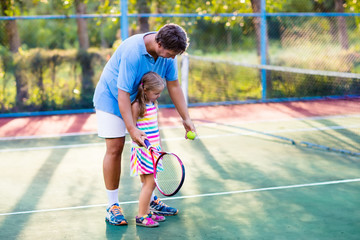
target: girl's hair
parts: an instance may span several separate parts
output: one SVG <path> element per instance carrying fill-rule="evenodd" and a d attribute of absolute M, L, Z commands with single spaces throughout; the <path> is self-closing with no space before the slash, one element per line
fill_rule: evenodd
<path fill-rule="evenodd" d="M 148 99 L 146 97 L 145 91 L 151 91 L 162 90 L 165 86 L 164 80 L 157 73 L 153 72 L 149 72 L 145 74 L 144 74 L 141 80 L 140 84 L 138 88 L 138 92 L 136 98 L 136 100 L 139 104 L 140 110 L 139 117 L 143 117 L 146 112 L 146 103 Z M 153 104 L 157 104 L 157 100 L 156 102 Z"/>

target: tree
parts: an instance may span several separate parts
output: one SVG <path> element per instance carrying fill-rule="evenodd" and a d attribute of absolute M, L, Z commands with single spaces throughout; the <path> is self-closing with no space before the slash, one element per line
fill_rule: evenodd
<path fill-rule="evenodd" d="M 100 27 L 100 46 L 103 48 L 108 48 L 109 46 L 109 44 L 105 38 L 104 31 L 104 30 L 106 19 L 102 18 L 101 17 L 98 21 L 97 25 Z M 112 9 L 111 4 L 112 6 L 112 0 L 101 0 L 100 3 L 100 4 L 97 8 L 97 13 L 100 14 L 105 14 L 110 13 Z"/>
<path fill-rule="evenodd" d="M 261 33 L 260 28 L 261 30 L 260 21 L 261 21 L 260 17 L 254 17 L 253 20 L 254 28 L 255 28 L 257 51 L 258 56 L 262 55 L 261 54 Z M 260 13 L 261 9 L 261 0 L 249 0 L 251 1 L 251 5 L 254 13 Z M 268 36 L 267 29 L 265 30 L 266 36 L 265 34 L 266 42 L 266 57 L 268 63 Z"/>
<path fill-rule="evenodd" d="M 346 21 L 344 17 L 338 17 L 337 22 L 338 32 L 339 40 L 343 49 L 349 49 L 349 42 L 348 38 Z M 344 11 L 344 9 L 343 4 L 344 4 L 343 0 L 334 0 L 335 2 L 335 8 L 336 12 L 341 13 L 345 12 Z"/>
<path fill-rule="evenodd" d="M 339 41 L 343 49 L 349 49 L 349 42 L 348 38 L 346 21 L 345 17 L 340 16 L 340 17 L 333 18 L 329 18 L 330 28 L 330 32 L 332 35 L 335 41 Z M 316 1 L 314 0 L 314 5 L 315 11 L 324 12 L 332 12 L 334 11 L 340 13 L 344 13 L 344 6 L 343 6 L 346 1 L 342 0 L 327 1 L 323 0 L 318 0 Z"/>
<path fill-rule="evenodd" d="M 16 20 L 7 20 L 5 24 L 5 28 L 7 37 L 7 41 L 9 45 L 10 50 L 13 54 L 7 54 L 3 57 L 6 59 L 6 63 L 7 67 L 5 67 L 12 70 L 15 77 L 16 87 L 16 110 L 22 110 L 25 100 L 28 96 L 28 86 L 23 75 L 19 66 L 20 59 L 16 64 L 14 60 L 14 55 L 18 52 L 21 45 L 21 43 L 17 26 Z M 16 6 L 17 1 L 11 0 L 1 0 L 1 11 L 2 15 L 7 16 L 13 16 L 18 12 L 18 8 Z"/>
<path fill-rule="evenodd" d="M 77 23 L 77 29 L 79 41 L 79 48 L 85 50 L 89 48 L 89 39 L 87 29 L 87 24 L 86 19 L 82 18 L 78 18 L 76 19 Z M 77 14 L 86 14 L 86 5 L 84 2 L 84 0 L 75 0 L 76 15 Z"/>
<path fill-rule="evenodd" d="M 147 0 L 137 0 L 137 7 L 138 13 L 150 13 L 149 1 Z M 147 17 L 140 17 L 138 18 L 139 22 L 140 30 L 139 28 L 140 33 L 150 32 L 149 31 L 149 21 L 148 23 L 149 18 Z M 151 1 L 150 2 L 151 4 Z"/>
<path fill-rule="evenodd" d="M 16 20 L 7 20 L 5 23 L 5 29 L 7 36 L 7 43 L 8 41 L 10 51 L 14 53 L 18 52 L 18 50 L 21 45 L 21 43 L 18 31 Z M 1 0 L 1 12 L 3 16 L 14 16 L 16 10 L 15 6 L 15 2 L 12 0 Z"/>

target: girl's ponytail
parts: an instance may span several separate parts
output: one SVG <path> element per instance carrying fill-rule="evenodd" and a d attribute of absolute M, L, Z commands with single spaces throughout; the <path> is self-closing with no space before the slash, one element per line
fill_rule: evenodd
<path fill-rule="evenodd" d="M 138 88 L 138 93 L 136 97 L 137 102 L 138 101 L 140 109 L 139 116 L 140 117 L 144 117 L 145 111 L 146 113 L 146 104 L 145 93 L 143 79 L 142 79 L 140 84 Z"/>

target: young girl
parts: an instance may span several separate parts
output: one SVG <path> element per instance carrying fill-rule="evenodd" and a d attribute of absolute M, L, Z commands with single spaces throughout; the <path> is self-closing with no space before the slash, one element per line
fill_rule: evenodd
<path fill-rule="evenodd" d="M 145 133 L 152 146 L 161 151 L 160 140 L 160 135 L 158 127 L 157 110 L 157 100 L 165 87 L 163 79 L 156 72 L 148 72 L 142 77 L 137 96 L 135 100 L 132 104 L 132 113 L 136 126 Z M 157 227 L 161 221 L 165 221 L 165 217 L 150 212 L 150 202 L 152 194 L 155 188 L 155 182 L 153 176 L 153 165 L 152 158 L 149 151 L 145 148 L 139 146 L 133 141 L 131 152 L 131 175 L 136 176 L 140 175 L 142 186 L 139 198 L 139 207 L 138 214 L 136 217 L 136 225 L 148 227 Z"/>

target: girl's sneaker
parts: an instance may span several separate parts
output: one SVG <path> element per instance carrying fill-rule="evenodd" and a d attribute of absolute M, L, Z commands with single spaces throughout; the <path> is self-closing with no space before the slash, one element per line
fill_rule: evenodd
<path fill-rule="evenodd" d="M 160 224 L 156 221 L 154 221 L 152 217 L 154 215 L 149 214 L 147 215 L 142 216 L 144 217 L 137 217 L 136 215 L 135 219 L 136 217 L 136 225 L 142 226 L 145 227 L 158 227 L 159 225 Z"/>
<path fill-rule="evenodd" d="M 154 221 L 158 222 L 162 222 L 166 220 L 167 219 L 163 216 L 152 213 L 148 215 L 151 215 L 151 217 Z"/>
<path fill-rule="evenodd" d="M 156 196 L 155 196 L 153 201 L 151 201 L 150 206 L 150 211 L 155 213 L 158 215 L 169 216 L 173 216 L 177 214 L 178 212 L 179 211 L 175 208 L 169 206 L 164 203 Z"/>

